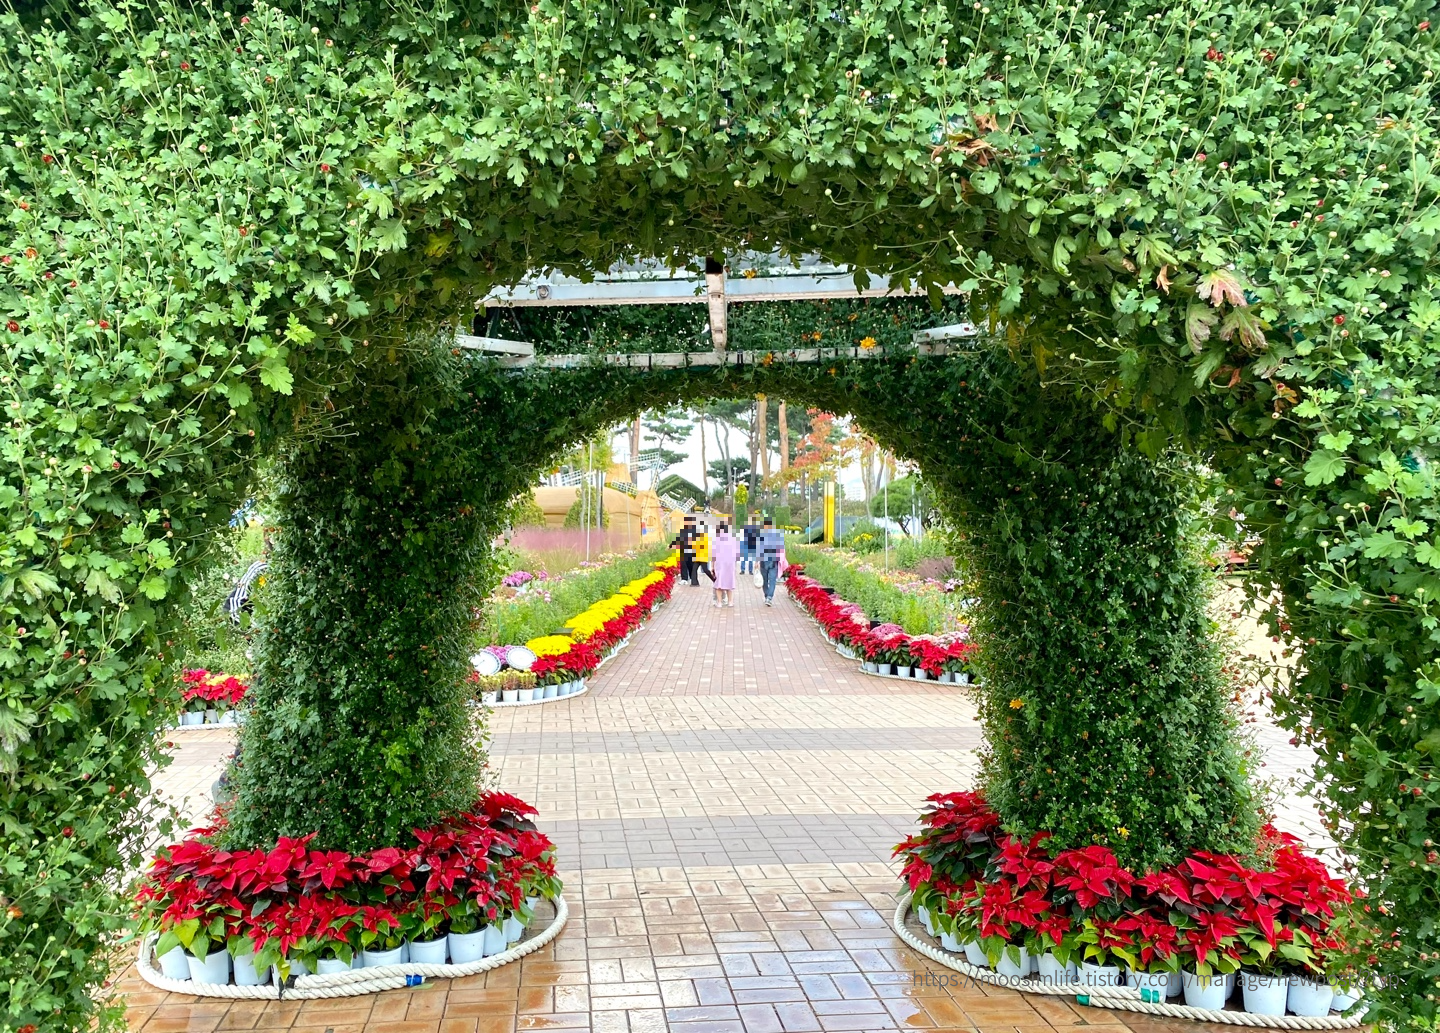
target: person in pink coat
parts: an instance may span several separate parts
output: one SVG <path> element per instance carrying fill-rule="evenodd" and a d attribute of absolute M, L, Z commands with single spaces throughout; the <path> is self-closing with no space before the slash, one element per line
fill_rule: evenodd
<path fill-rule="evenodd" d="M 733 607 L 733 594 L 736 583 L 736 571 L 740 548 L 739 540 L 733 536 L 727 523 L 722 522 L 718 526 L 717 531 L 712 540 L 711 557 L 711 568 L 714 580 L 714 606 Z"/>

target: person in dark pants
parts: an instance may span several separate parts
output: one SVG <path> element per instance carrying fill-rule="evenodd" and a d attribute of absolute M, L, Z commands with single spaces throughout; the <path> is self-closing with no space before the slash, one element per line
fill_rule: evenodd
<path fill-rule="evenodd" d="M 685 516 L 681 530 L 672 543 L 672 547 L 679 549 L 681 555 L 679 578 L 682 582 L 688 582 L 698 588 L 698 572 L 695 560 L 695 538 L 697 530 L 694 516 Z"/>
<path fill-rule="evenodd" d="M 742 552 L 740 564 L 740 574 L 753 574 L 755 570 L 755 563 L 758 538 L 761 530 L 752 516 L 748 519 L 743 529 L 743 535 Z"/>
<path fill-rule="evenodd" d="M 773 520 L 766 518 L 758 540 L 760 564 L 765 602 L 766 606 L 772 606 L 779 572 L 785 558 L 785 549 L 784 534 L 773 526 Z"/>

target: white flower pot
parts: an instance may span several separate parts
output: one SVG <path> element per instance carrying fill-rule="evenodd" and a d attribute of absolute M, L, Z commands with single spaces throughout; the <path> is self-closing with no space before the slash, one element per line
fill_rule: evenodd
<path fill-rule="evenodd" d="M 447 939 L 449 952 L 452 964 L 463 964 L 478 960 L 485 956 L 484 946 L 485 930 L 481 929 L 470 933 L 449 933 Z"/>
<path fill-rule="evenodd" d="M 1029 975 L 1037 975 L 1039 971 L 1039 956 L 1033 953 L 1029 953 Z"/>
<path fill-rule="evenodd" d="M 524 927 L 519 918 L 512 915 L 504 920 L 502 925 L 505 938 L 507 944 L 518 942 L 523 934 Z"/>
<path fill-rule="evenodd" d="M 963 672 L 955 677 L 958 684 L 970 684 L 971 680 L 971 675 L 967 672 Z"/>
<path fill-rule="evenodd" d="M 924 907 L 917 907 L 916 911 L 918 919 L 929 935 L 936 936 L 932 919 L 928 909 Z"/>
<path fill-rule="evenodd" d="M 867 673 L 876 673 L 877 669 L 877 665 L 875 663 L 868 661 L 864 661 L 861 666 L 863 671 Z"/>
<path fill-rule="evenodd" d="M 441 936 L 431 941 L 410 941 L 409 946 L 410 962 L 418 964 L 446 964 L 448 944 L 445 937 Z"/>
<path fill-rule="evenodd" d="M 1355 1005 L 1363 996 L 1363 988 L 1357 984 L 1350 985 L 1342 984 L 1332 984 L 1333 994 L 1331 1005 L 1332 1010 L 1343 1012 Z"/>
<path fill-rule="evenodd" d="M 498 922 L 485 927 L 484 933 L 483 954 L 487 957 L 502 953 L 506 950 L 507 946 L 503 924 Z"/>
<path fill-rule="evenodd" d="M 1047 952 L 1039 956 L 1038 963 L 1039 977 L 1044 981 L 1055 984 L 1067 984 L 1074 983 L 1078 977 L 1078 966 L 1072 961 L 1062 966 L 1053 953 Z"/>
<path fill-rule="evenodd" d="M 519 689 L 506 689 L 502 691 L 502 701 L 508 703 L 517 702 L 519 698 Z"/>
<path fill-rule="evenodd" d="M 1245 1011 L 1256 1014 L 1276 1016 L 1283 1016 L 1286 1011 L 1288 988 L 1288 978 L 1279 975 L 1265 976 L 1250 971 L 1241 971 L 1239 981 L 1241 986 Z"/>
<path fill-rule="evenodd" d="M 270 977 L 270 972 L 268 968 L 262 973 L 256 970 L 254 963 L 254 953 L 237 955 L 233 956 L 233 980 L 235 985 L 246 986 L 256 986 L 269 981 Z"/>
<path fill-rule="evenodd" d="M 1182 992 L 1182 984 L 1179 972 L 1162 972 L 1148 973 L 1127 969 L 1126 975 L 1127 985 L 1159 995 L 1158 1001 L 1152 998 L 1151 1003 L 1161 1003 L 1165 998 L 1179 996 Z M 1142 995 L 1142 1000 L 1147 999 Z"/>
<path fill-rule="evenodd" d="M 1322 1017 L 1328 1015 L 1333 1001 L 1333 990 L 1329 985 L 1298 976 L 1292 976 L 1288 990 L 1287 1003 L 1289 1010 L 1298 1016 L 1309 1017 Z"/>
<path fill-rule="evenodd" d="M 226 949 L 210 951 L 203 962 L 187 952 L 186 957 L 192 981 L 227 985 L 230 981 L 230 955 Z"/>
<path fill-rule="evenodd" d="M 531 895 L 526 898 L 526 904 L 533 914 L 538 907 L 541 901 L 541 897 L 538 895 Z"/>
<path fill-rule="evenodd" d="M 963 950 L 962 946 L 958 941 L 953 933 L 948 933 L 941 931 L 938 937 L 942 947 L 947 950 L 958 953 Z"/>
<path fill-rule="evenodd" d="M 1014 978 L 1022 978 L 1028 975 L 1030 970 L 1030 960 L 1028 952 L 1024 947 L 1020 948 L 1018 962 L 1011 959 L 1011 954 L 1008 946 L 996 961 L 995 969 L 998 975 Z"/>
<path fill-rule="evenodd" d="M 180 716 L 180 726 L 194 726 L 204 724 L 204 711 L 183 711 Z"/>
<path fill-rule="evenodd" d="M 989 967 L 989 959 L 979 942 L 973 940 L 965 943 L 963 947 L 966 958 L 969 963 L 978 967 Z"/>
<path fill-rule="evenodd" d="M 191 974 L 185 950 L 182 946 L 177 945 L 173 949 L 157 959 L 162 973 L 168 978 L 178 980 L 191 980 Z"/>
<path fill-rule="evenodd" d="M 1219 975 L 1203 976 L 1187 971 L 1182 973 L 1182 981 L 1184 1000 L 1187 1006 L 1219 1011 L 1223 1009 L 1228 995 L 1225 977 Z"/>
<path fill-rule="evenodd" d="M 324 958 L 317 961 L 317 974 L 322 975 L 337 974 L 352 970 L 352 965 L 338 958 Z"/>
<path fill-rule="evenodd" d="M 232 726 L 238 724 L 239 711 L 232 709 L 222 711 L 220 718 L 220 725 Z"/>
<path fill-rule="evenodd" d="M 924 669 L 920 667 L 915 667 L 913 670 L 913 677 L 917 680 L 927 681 L 932 680 L 930 674 Z"/>
<path fill-rule="evenodd" d="M 913 675 L 913 669 L 908 666 L 895 665 L 895 672 L 898 677 L 907 678 L 911 678 Z"/>
<path fill-rule="evenodd" d="M 219 720 L 219 710 L 207 708 L 204 712 L 204 723 L 213 724 L 218 724 Z"/>
<path fill-rule="evenodd" d="M 560 685 L 556 684 L 553 684 L 544 686 L 543 691 L 543 698 L 547 699 L 554 698 L 559 694 Z"/>
<path fill-rule="evenodd" d="M 363 968 L 374 968 L 383 966 L 403 964 L 403 945 L 392 950 L 380 951 L 366 950 L 362 951 Z"/>
<path fill-rule="evenodd" d="M 1097 965 L 1087 962 L 1082 962 L 1079 967 L 1079 980 L 1082 985 L 1090 987 L 1119 987 L 1124 985 L 1122 974 L 1119 967 L 1111 965 L 1103 966 Z"/>
<path fill-rule="evenodd" d="M 535 690 L 532 686 L 531 688 L 522 688 L 518 690 L 518 702 L 524 702 L 533 701 Z"/>

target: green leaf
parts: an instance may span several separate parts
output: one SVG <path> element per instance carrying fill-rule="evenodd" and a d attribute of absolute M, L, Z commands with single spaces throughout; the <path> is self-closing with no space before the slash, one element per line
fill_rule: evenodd
<path fill-rule="evenodd" d="M 1305 465 L 1305 484 L 1311 487 L 1332 483 L 1344 473 L 1346 461 L 1340 453 L 1327 449 L 1321 449 L 1313 453 Z"/>
<path fill-rule="evenodd" d="M 289 395 L 293 388 L 293 375 L 284 360 L 272 360 L 267 362 L 260 368 L 259 379 L 263 385 L 283 395 Z"/>
<path fill-rule="evenodd" d="M 164 578 L 152 576 L 142 580 L 139 586 L 142 593 L 151 600 L 158 600 L 164 598 L 167 592 L 167 584 Z"/>

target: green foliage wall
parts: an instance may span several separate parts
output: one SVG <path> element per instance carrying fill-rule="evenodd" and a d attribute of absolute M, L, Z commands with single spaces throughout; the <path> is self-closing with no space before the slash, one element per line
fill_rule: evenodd
<path fill-rule="evenodd" d="M 1434 1018 L 1428 988 L 1440 975 L 1440 892 L 1434 849 L 1439 564 L 1433 479 L 1438 341 L 1433 3 L 1152 3 L 1106 12 L 993 0 L 979 8 L 908 0 L 750 0 L 694 7 L 479 2 L 376 6 L 289 5 L 238 11 L 157 3 L 33 5 L 0 21 L 0 394 L 5 408 L 0 523 L 0 754 L 17 775 L 0 790 L 10 844 L 0 890 L 21 915 L 0 920 L 9 1021 L 84 1026 L 109 909 L 102 872 L 122 871 L 159 724 L 174 707 L 165 624 L 212 526 L 245 491 L 246 469 L 274 436 L 323 426 L 334 393 L 399 359 L 391 349 L 452 319 L 488 286 L 549 263 L 579 273 L 643 253 L 677 258 L 771 244 L 973 292 L 977 312 L 1003 322 L 1010 358 L 1103 401 L 1108 424 L 1152 453 L 1189 441 L 1227 474 L 1239 510 L 1266 536 L 1253 584 L 1285 592 L 1274 621 L 1304 644 L 1303 676 L 1281 700 L 1287 720 L 1318 752 L 1385 923 L 1408 915 L 1400 949 L 1383 952 L 1397 1014 Z"/>
<path fill-rule="evenodd" d="M 374 385 L 348 409 L 350 433 L 289 445 L 272 493 L 280 529 L 272 557 L 272 590 L 261 631 L 248 720 L 242 730 L 228 838 L 237 847 L 269 846 L 278 837 L 318 832 L 314 848 L 355 852 L 406 841 L 410 832 L 475 803 L 482 762 L 469 708 L 468 633 L 471 613 L 481 601 L 487 537 L 497 530 L 504 508 L 470 496 L 477 471 L 457 444 L 454 406 L 423 393 L 409 382 Z M 457 389 L 458 377 L 439 378 L 439 390 Z"/>

